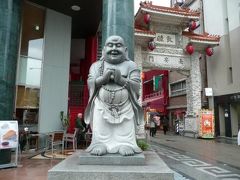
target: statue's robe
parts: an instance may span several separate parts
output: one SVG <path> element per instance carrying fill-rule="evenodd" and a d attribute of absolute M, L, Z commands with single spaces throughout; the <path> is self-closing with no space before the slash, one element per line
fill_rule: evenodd
<path fill-rule="evenodd" d="M 140 83 L 140 72 L 135 63 L 129 60 L 125 60 L 124 62 L 114 65 L 115 64 L 110 64 L 102 60 L 93 63 L 89 71 L 88 84 L 90 96 L 89 101 L 87 107 L 85 111 L 85 120 L 86 124 L 90 124 L 93 132 L 92 137 L 92 141 L 90 145 L 87 149 L 89 153 L 96 145 L 105 145 L 107 149 L 107 153 L 116 153 L 119 151 L 119 147 L 124 146 L 128 146 L 132 148 L 136 154 L 142 151 L 137 145 L 136 142 L 135 131 L 137 126 L 143 123 L 143 112 L 141 108 L 138 103 Z M 111 82 L 106 85 L 100 87 L 96 87 L 96 78 L 98 78 L 104 70 L 109 69 L 119 69 L 122 76 L 128 79 L 128 83 L 122 87 L 115 83 Z M 111 109 L 112 105 L 118 109 L 117 114 Z M 116 90 L 112 95 L 112 91 Z"/>

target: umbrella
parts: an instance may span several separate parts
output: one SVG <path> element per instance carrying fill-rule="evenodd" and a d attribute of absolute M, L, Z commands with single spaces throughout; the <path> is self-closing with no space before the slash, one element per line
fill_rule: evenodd
<path fill-rule="evenodd" d="M 150 115 L 155 116 L 155 115 L 160 116 L 160 113 L 156 112 L 150 112 Z"/>

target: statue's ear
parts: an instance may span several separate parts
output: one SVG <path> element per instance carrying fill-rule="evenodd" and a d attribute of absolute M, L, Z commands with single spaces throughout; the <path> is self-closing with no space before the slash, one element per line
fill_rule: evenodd
<path fill-rule="evenodd" d="M 127 56 L 125 56 L 127 60 L 128 58 L 128 50 L 126 46 L 125 50 L 125 54 Z"/>
<path fill-rule="evenodd" d="M 102 54 L 101 52 L 102 56 L 103 57 L 106 50 L 106 49 L 105 45 L 102 49 Z"/>

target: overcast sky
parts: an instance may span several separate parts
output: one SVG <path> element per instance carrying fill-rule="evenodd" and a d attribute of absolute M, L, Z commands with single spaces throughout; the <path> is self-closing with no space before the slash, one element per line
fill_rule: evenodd
<path fill-rule="evenodd" d="M 170 0 L 151 0 L 153 4 L 154 5 L 158 5 L 170 7 Z M 136 13 L 139 7 L 140 2 L 142 1 L 142 2 L 145 0 L 134 0 L 134 15 Z"/>

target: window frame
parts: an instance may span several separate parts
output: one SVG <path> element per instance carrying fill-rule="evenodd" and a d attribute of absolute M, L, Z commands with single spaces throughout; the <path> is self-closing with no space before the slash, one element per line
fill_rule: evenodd
<path fill-rule="evenodd" d="M 187 92 L 187 84 L 186 79 L 180 79 L 180 80 L 170 83 L 169 84 L 169 97 L 174 97 L 186 95 L 187 94 L 186 90 Z M 177 85 L 180 84 L 181 88 L 174 90 L 172 90 L 172 86 L 175 85 Z M 185 89 L 184 87 L 183 83 L 184 84 L 185 82 Z"/>

